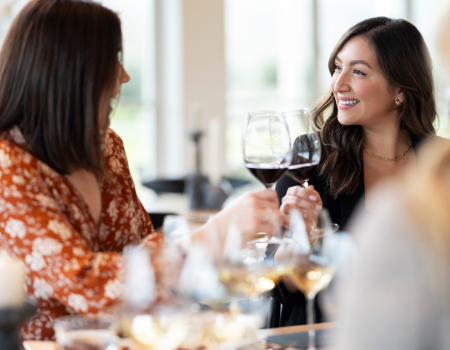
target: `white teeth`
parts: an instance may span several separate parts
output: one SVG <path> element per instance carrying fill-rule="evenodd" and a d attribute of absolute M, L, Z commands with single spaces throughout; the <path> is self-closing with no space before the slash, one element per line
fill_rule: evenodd
<path fill-rule="evenodd" d="M 360 102 L 359 100 L 339 100 L 339 104 L 344 105 L 354 105 Z"/>

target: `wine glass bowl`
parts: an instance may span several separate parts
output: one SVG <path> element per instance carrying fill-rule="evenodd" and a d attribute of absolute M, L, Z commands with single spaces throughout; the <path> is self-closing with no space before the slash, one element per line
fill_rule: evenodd
<path fill-rule="evenodd" d="M 239 312 L 221 312 L 213 310 L 203 311 L 178 312 L 173 310 L 161 310 L 157 313 L 136 315 L 132 322 L 131 336 L 138 342 L 140 346 L 146 349 L 215 349 L 223 347 L 235 348 L 249 343 L 253 343 L 256 339 L 256 331 L 263 325 L 264 317 L 260 314 L 253 312 L 244 312 L 241 310 L 236 310 Z"/>
<path fill-rule="evenodd" d="M 249 112 L 244 120 L 243 139 L 243 155 L 246 166 L 253 175 L 267 188 L 271 188 L 284 173 L 290 164 L 292 156 L 289 130 L 285 119 L 283 113 L 272 111 Z"/>
<path fill-rule="evenodd" d="M 318 132 L 313 132 L 308 134 L 300 135 L 294 140 L 292 151 L 293 154 L 292 159 L 286 174 L 301 184 L 307 183 L 312 173 L 320 161 L 321 153 L 320 138 Z"/>
<path fill-rule="evenodd" d="M 291 139 L 293 139 L 292 150 L 292 159 L 287 171 L 286 174 L 307 188 L 307 183 L 311 174 L 319 163 L 321 158 L 321 149 L 320 134 L 315 128 L 309 113 L 306 109 L 299 109 L 301 110 L 296 110 L 284 112 L 285 118 L 288 121 Z"/>

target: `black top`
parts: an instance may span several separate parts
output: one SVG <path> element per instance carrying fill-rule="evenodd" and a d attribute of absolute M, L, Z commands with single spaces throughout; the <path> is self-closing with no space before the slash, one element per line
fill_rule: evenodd
<path fill-rule="evenodd" d="M 340 195 L 335 200 L 329 192 L 329 186 L 326 182 L 326 180 L 319 176 L 318 172 L 314 171 L 312 174 L 308 183 L 314 187 L 319 193 L 322 199 L 323 207 L 328 209 L 332 222 L 337 223 L 342 230 L 346 229 L 348 221 L 357 205 L 364 197 L 364 175 L 362 171 L 360 184 L 354 194 L 350 195 Z M 285 175 L 276 183 L 276 189 L 281 204 L 281 200 L 286 194 L 288 188 L 299 185 L 299 183 Z"/>
<path fill-rule="evenodd" d="M 355 193 L 351 195 L 339 195 L 335 200 L 329 192 L 329 186 L 324 178 L 320 177 L 317 171 L 314 171 L 310 178 L 309 184 L 313 186 L 319 193 L 322 199 L 323 207 L 329 211 L 332 222 L 338 224 L 341 230 L 346 230 L 350 219 L 359 202 L 364 200 L 365 193 L 364 178 L 364 172 L 362 171 L 360 184 Z M 299 291 L 295 293 L 289 293 L 285 288 L 283 284 L 279 283 L 273 291 L 273 297 L 283 306 L 279 322 L 280 327 L 298 325 L 306 323 L 306 303 L 304 295 Z M 285 196 L 289 187 L 298 186 L 299 183 L 287 176 L 284 176 L 277 182 L 276 189 L 281 204 L 281 199 Z M 316 303 L 316 323 L 324 321 L 320 309 Z M 420 141 L 418 138 L 411 134 L 411 142 L 415 151 Z M 277 320 L 272 318 L 270 322 L 272 327 L 276 327 L 278 324 Z M 320 292 L 318 296 L 320 299 Z"/>

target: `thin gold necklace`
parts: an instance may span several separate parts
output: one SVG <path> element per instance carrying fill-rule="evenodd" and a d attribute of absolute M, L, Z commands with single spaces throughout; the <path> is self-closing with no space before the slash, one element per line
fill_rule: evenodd
<path fill-rule="evenodd" d="M 411 141 L 408 147 L 404 153 L 398 157 L 390 159 L 388 158 L 383 158 L 379 156 L 376 155 L 372 152 L 366 148 L 363 147 L 363 148 L 366 152 L 372 156 L 377 158 L 381 160 L 388 161 L 396 161 L 401 159 L 409 152 L 412 147 L 412 143 Z"/>

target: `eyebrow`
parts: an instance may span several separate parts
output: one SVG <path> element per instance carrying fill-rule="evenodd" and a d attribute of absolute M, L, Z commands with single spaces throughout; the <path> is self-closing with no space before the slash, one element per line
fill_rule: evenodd
<path fill-rule="evenodd" d="M 353 60 L 352 62 L 351 60 L 349 65 L 352 66 L 357 64 L 361 64 L 365 65 L 369 68 L 372 69 L 372 68 L 366 61 L 362 60 Z M 339 59 L 340 58 L 336 56 L 336 60 L 342 63 L 343 62 Z"/>

